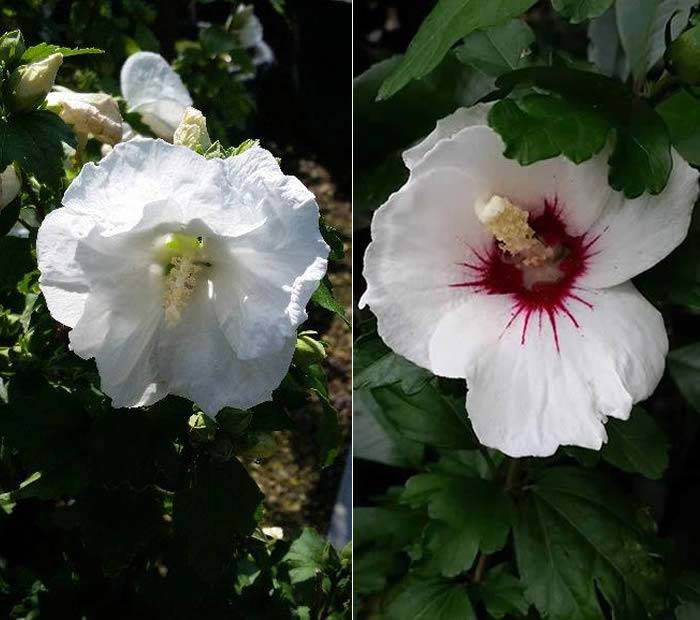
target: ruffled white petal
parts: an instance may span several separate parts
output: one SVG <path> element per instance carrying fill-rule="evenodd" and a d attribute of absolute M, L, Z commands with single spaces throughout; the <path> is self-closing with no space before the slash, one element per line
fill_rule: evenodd
<path fill-rule="evenodd" d="M 493 194 L 508 197 L 512 202 L 536 215 L 542 212 L 546 201 L 556 203 L 561 216 L 567 224 L 569 234 L 574 236 L 586 233 L 607 207 L 621 200 L 620 196 L 608 186 L 607 177 L 609 148 L 578 166 L 564 157 L 551 158 L 525 167 L 502 155 L 505 147 L 498 134 L 486 126 L 473 126 L 458 131 L 449 137 L 438 141 L 414 166 L 412 175 L 421 175 L 424 171 L 439 168 L 460 168 L 478 180 L 481 198 L 487 201 Z"/>
<path fill-rule="evenodd" d="M 159 371 L 168 385 L 168 391 L 192 399 L 206 414 L 214 416 L 224 405 L 244 409 L 271 399 L 272 392 L 280 383 L 290 365 L 295 343 L 295 338 L 289 338 L 279 350 L 250 359 L 244 360 L 238 357 L 218 323 L 213 300 L 215 293 L 209 286 L 199 286 L 191 303 L 186 309 L 180 323 L 161 332 L 157 358 Z"/>
<path fill-rule="evenodd" d="M 242 360 L 258 356 L 261 351 L 279 349 L 295 334 L 296 329 L 307 317 L 305 307 L 326 271 L 329 249 L 319 233 L 319 210 L 313 195 L 297 178 L 283 175 L 273 155 L 257 146 L 224 162 L 229 186 L 227 206 L 221 214 L 230 216 L 239 228 L 249 231 L 226 242 L 230 260 L 229 267 L 215 278 L 215 283 L 222 279 L 230 283 L 227 288 L 217 288 L 216 311 L 220 322 Z"/>
<path fill-rule="evenodd" d="M 186 108 L 192 105 L 192 99 L 180 78 L 163 57 L 151 52 L 138 52 L 129 57 L 122 67 L 120 78 L 122 94 L 129 104 L 129 110 L 141 113 L 144 121 L 158 136 L 170 140 L 182 117 Z"/>
<path fill-rule="evenodd" d="M 422 140 L 404 152 L 402 156 L 407 169 L 413 169 L 436 144 L 445 139 L 450 138 L 463 129 L 472 126 L 488 126 L 487 117 L 493 104 L 477 104 L 471 107 L 460 108 L 446 117 L 437 121 L 436 128 Z"/>
<path fill-rule="evenodd" d="M 482 443 L 512 456 L 550 456 L 561 445 L 575 445 L 598 450 L 606 439 L 604 423 L 608 416 L 627 420 L 633 404 L 649 396 L 661 379 L 668 342 L 661 315 L 627 282 L 611 289 L 581 292 L 593 305 L 592 309 L 579 304 L 574 312 L 579 328 L 564 314 L 556 318 L 556 334 L 547 314 L 530 316 L 523 340 L 525 313 L 512 320 L 513 304 L 509 296 L 474 295 L 467 298 L 462 306 L 442 319 L 431 341 L 430 354 L 431 369 L 438 373 L 467 379 L 467 409 L 475 432 Z"/>
<path fill-rule="evenodd" d="M 661 260 L 680 244 L 687 235 L 693 207 L 698 197 L 698 172 L 673 150 L 673 169 L 667 185 L 660 195 L 654 196 L 646 193 L 635 199 L 624 201 L 620 195 L 618 201 L 610 202 L 599 218 L 590 229 L 588 235 L 592 239 L 597 238 L 584 275 L 581 281 L 583 286 L 597 287 L 609 287 L 628 280 L 651 267 Z"/>
<path fill-rule="evenodd" d="M 454 289 L 449 286 L 463 281 L 464 268 L 459 265 L 471 257 L 471 250 L 482 251 L 492 240 L 491 234 L 479 224 L 472 205 L 478 196 L 480 182 L 459 169 L 454 167 L 428 171 L 418 177 L 412 176 L 404 187 L 396 193 L 375 213 L 372 223 L 372 241 L 365 254 L 364 269 L 367 289 L 360 302 L 361 306 L 368 304 L 378 319 L 378 331 L 388 346 L 418 365 L 429 367 L 428 346 L 438 318 L 461 301 L 465 289 Z"/>

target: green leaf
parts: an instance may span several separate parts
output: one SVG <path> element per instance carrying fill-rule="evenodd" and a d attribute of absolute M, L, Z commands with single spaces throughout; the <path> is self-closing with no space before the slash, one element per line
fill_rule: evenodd
<path fill-rule="evenodd" d="M 401 63 L 401 56 L 395 56 L 375 64 L 353 80 L 353 101 L 355 133 L 364 136 L 361 148 L 355 149 L 355 159 L 363 169 L 377 165 L 427 134 L 434 128 L 437 121 L 461 106 L 470 106 L 493 89 L 493 81 L 482 74 L 475 77 L 475 72 L 457 60 L 455 54 L 449 54 L 431 73 L 420 80 L 412 82 L 389 100 L 377 101 L 377 94 L 381 84 Z M 431 101 L 427 107 L 425 101 Z"/>
<path fill-rule="evenodd" d="M 355 551 L 370 548 L 380 548 L 392 551 L 401 551 L 411 546 L 420 535 L 426 521 L 425 516 L 404 506 L 395 507 L 355 507 L 353 513 L 354 545 Z"/>
<path fill-rule="evenodd" d="M 449 580 L 437 578 L 427 578 L 415 576 L 407 578 L 402 584 L 394 597 L 386 607 L 384 616 L 389 620 L 458 620 L 475 620 L 476 617 L 466 590 L 463 584 Z"/>
<path fill-rule="evenodd" d="M 530 47 L 535 40 L 533 32 L 525 22 L 519 19 L 514 19 L 507 22 L 482 30 L 474 32 L 466 37 L 463 42 L 456 50 L 456 56 L 462 62 L 473 67 L 487 75 L 497 77 L 505 72 L 521 68 L 527 64 L 530 53 Z"/>
<path fill-rule="evenodd" d="M 219 578 L 225 570 L 231 566 L 237 537 L 250 535 L 256 524 L 256 513 L 263 497 L 256 484 L 237 459 L 232 459 L 224 463 L 212 462 L 203 463 L 199 468 L 193 485 L 178 492 L 173 504 L 173 520 L 188 564 L 202 579 L 211 580 Z"/>
<path fill-rule="evenodd" d="M 373 389 L 372 394 L 388 420 L 406 437 L 411 440 L 444 448 L 467 448 L 473 446 L 465 410 L 455 411 L 441 395 L 433 384 L 426 384 L 418 391 L 409 395 L 402 391 L 399 386 L 395 385 Z"/>
<path fill-rule="evenodd" d="M 597 17 L 604 13 L 612 4 L 614 0 L 552 0 L 552 4 L 556 11 L 573 23 L 579 23 L 592 18 Z"/>
<path fill-rule="evenodd" d="M 104 54 L 103 50 L 96 48 L 69 48 L 43 42 L 39 44 L 28 48 L 23 54 L 21 58 L 22 63 L 38 62 L 55 53 L 61 53 L 64 57 L 68 57 L 80 55 L 87 55 Z"/>
<path fill-rule="evenodd" d="M 562 154 L 575 163 L 580 163 L 589 159 L 605 146 L 610 129 L 610 125 L 606 118 L 592 107 L 552 95 L 531 94 L 519 99 L 505 99 L 497 102 L 489 112 L 489 123 L 501 136 L 506 144 L 505 156 L 516 160 L 522 165 L 527 165 Z"/>
<path fill-rule="evenodd" d="M 630 419 L 626 421 L 610 418 L 606 425 L 608 440 L 601 452 L 603 459 L 626 472 L 641 474 L 650 479 L 656 480 L 661 478 L 668 465 L 668 441 L 664 434 L 650 415 L 640 407 L 635 407 L 632 411 Z"/>
<path fill-rule="evenodd" d="M 469 569 L 479 551 L 489 554 L 499 550 L 505 545 L 510 528 L 513 512 L 509 497 L 492 482 L 476 478 L 433 473 L 417 475 L 409 479 L 401 496 L 401 501 L 413 507 L 426 505 L 431 521 L 426 532 L 427 547 L 430 551 L 429 569 L 437 571 L 445 577 L 453 577 Z"/>
<path fill-rule="evenodd" d="M 420 391 L 434 376 L 425 369 L 419 367 L 394 352 L 386 346 L 376 333 L 360 336 L 355 343 L 353 350 L 353 385 L 355 389 L 383 387 L 398 383 L 403 392 L 410 395 Z"/>
<path fill-rule="evenodd" d="M 383 83 L 378 94 L 378 99 L 387 99 L 407 85 L 412 80 L 421 78 L 434 70 L 456 41 L 475 31 L 499 24 L 522 14 L 534 4 L 536 0 L 495 0 L 485 3 L 474 0 L 438 0 L 437 4 L 422 24 L 400 64 Z"/>
<path fill-rule="evenodd" d="M 25 173 L 34 175 L 39 181 L 51 185 L 57 185 L 64 174 L 63 162 L 64 156 L 63 142 L 75 147 L 77 143 L 73 131 L 57 115 L 47 111 L 34 111 L 29 113 L 14 115 L 0 120 L 0 166 L 2 170 L 13 161 L 17 162 Z"/>
<path fill-rule="evenodd" d="M 602 617 L 597 590 L 601 592 L 611 607 L 616 620 L 635 620 L 658 617 L 662 602 L 660 568 L 644 544 L 644 535 L 637 521 L 635 509 L 626 502 L 624 495 L 605 478 L 590 470 L 563 467 L 544 470 L 535 480 L 519 506 L 519 513 L 514 530 L 517 560 L 521 579 L 526 586 L 526 596 L 537 608 L 541 614 L 551 620 L 598 620 Z"/>
<path fill-rule="evenodd" d="M 424 450 L 423 444 L 404 437 L 395 425 L 388 421 L 369 390 L 363 389 L 353 391 L 353 457 L 372 461 L 398 467 L 418 467 L 422 461 Z"/>
<path fill-rule="evenodd" d="M 323 573 L 325 564 L 329 555 L 334 552 L 330 543 L 315 531 L 309 528 L 304 528 L 303 532 L 292 544 L 288 552 L 282 560 L 290 566 L 289 574 L 292 583 L 300 583 L 316 577 Z"/>
<path fill-rule="evenodd" d="M 330 246 L 330 251 L 329 260 L 339 261 L 342 260 L 345 254 L 344 244 L 339 232 L 333 227 L 326 223 L 323 217 L 320 217 L 319 224 L 321 234 L 324 240 Z"/>
<path fill-rule="evenodd" d="M 672 165 L 670 138 L 665 124 L 661 118 L 647 103 L 636 97 L 627 87 L 617 80 L 590 72 L 561 67 L 535 67 L 518 70 L 504 75 L 497 79 L 497 85 L 505 95 L 520 85 L 557 94 L 568 101 L 587 107 L 606 118 L 615 131 L 615 145 L 609 161 L 609 183 L 615 189 L 623 192 L 629 198 L 637 197 L 646 191 L 656 195 L 663 190 L 671 173 Z M 507 132 L 503 139 L 508 139 L 511 135 Z M 545 155 L 553 150 L 542 150 Z M 493 109 L 489 119 L 494 116 Z"/>
<path fill-rule="evenodd" d="M 480 586 L 480 595 L 489 614 L 495 618 L 499 619 L 509 614 L 523 616 L 527 614 L 529 605 L 524 596 L 524 588 L 522 584 L 516 577 L 509 573 L 506 565 L 502 564 L 489 570 L 484 581 Z"/>
<path fill-rule="evenodd" d="M 690 163 L 696 166 L 700 166 L 700 101 L 685 90 L 681 90 L 659 104 L 656 109 L 665 122 L 669 130 L 672 142 L 682 156 Z"/>
<path fill-rule="evenodd" d="M 690 405 L 698 412 L 700 412 L 700 381 L 697 380 L 700 375 L 700 342 L 671 351 L 668 356 L 668 365 L 671 376 L 681 392 Z"/>
<path fill-rule="evenodd" d="M 315 292 L 312 295 L 311 300 L 318 305 L 340 317 L 346 324 L 350 324 L 349 320 L 347 319 L 344 306 L 334 297 L 331 284 L 328 276 L 324 276 Z"/>
<path fill-rule="evenodd" d="M 668 21 L 673 17 L 671 32 L 673 39 L 682 31 L 688 21 L 690 10 L 696 4 L 696 0 L 619 0 L 615 1 L 616 18 L 620 39 L 635 79 L 642 79 L 646 74 L 661 58 L 665 49 L 665 32 Z"/>

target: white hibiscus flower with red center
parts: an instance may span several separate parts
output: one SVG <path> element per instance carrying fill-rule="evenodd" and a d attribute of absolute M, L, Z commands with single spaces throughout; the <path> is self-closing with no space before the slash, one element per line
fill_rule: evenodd
<path fill-rule="evenodd" d="M 663 193 L 628 199 L 608 186 L 607 149 L 579 166 L 560 156 L 525 167 L 503 156 L 504 143 L 486 123 L 487 105 L 460 110 L 439 122 L 435 132 L 403 155 L 410 172 L 409 181 L 374 214 L 371 242 L 364 261 L 367 290 L 360 303 L 369 305 L 377 317 L 379 334 L 395 352 L 441 376 L 467 379 L 467 411 L 480 442 L 514 456 L 551 456 L 561 444 L 599 449 L 607 439 L 604 424 L 608 417 L 627 419 L 633 404 L 650 396 L 662 376 L 668 341 L 661 314 L 636 290 L 630 279 L 660 261 L 685 238 L 698 192 L 698 173 L 673 152 L 673 171 Z"/>

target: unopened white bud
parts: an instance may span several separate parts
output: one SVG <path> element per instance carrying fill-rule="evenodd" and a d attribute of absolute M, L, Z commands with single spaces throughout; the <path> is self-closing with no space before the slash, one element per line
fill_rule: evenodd
<path fill-rule="evenodd" d="M 62 63 L 64 56 L 60 53 L 55 53 L 40 61 L 20 66 L 12 73 L 10 80 L 11 89 L 10 104 L 14 110 L 30 110 L 41 104 L 53 86 L 58 70 Z"/>
<path fill-rule="evenodd" d="M 200 147 L 205 150 L 212 144 L 207 130 L 205 117 L 200 111 L 192 107 L 187 107 L 182 119 L 174 134 L 173 143 L 177 145 L 181 145 L 194 150 Z"/>

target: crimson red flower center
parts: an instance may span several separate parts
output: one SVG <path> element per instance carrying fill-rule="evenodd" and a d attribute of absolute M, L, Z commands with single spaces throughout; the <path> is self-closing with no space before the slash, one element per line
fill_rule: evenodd
<path fill-rule="evenodd" d="M 513 313 L 505 329 L 512 326 L 518 317 L 523 317 L 521 341 L 524 345 L 532 317 L 536 317 L 541 333 L 543 316 L 549 321 L 552 327 L 555 345 L 559 351 L 557 319 L 564 316 L 579 328 L 575 313 L 583 307 L 591 309 L 593 305 L 581 296 L 576 282 L 585 273 L 587 260 L 592 256 L 591 248 L 597 239 L 587 239 L 586 235 L 574 236 L 569 233 L 557 201 L 545 201 L 545 207 L 541 214 L 529 217 L 528 224 L 534 230 L 536 239 L 553 251 L 549 260 L 535 266 L 526 265 L 521 257 L 512 255 L 502 249 L 495 238 L 491 247 L 485 253 L 470 249 L 470 257 L 462 265 L 468 272 L 468 279 L 450 286 L 457 288 L 469 288 L 478 293 L 511 296 Z"/>

